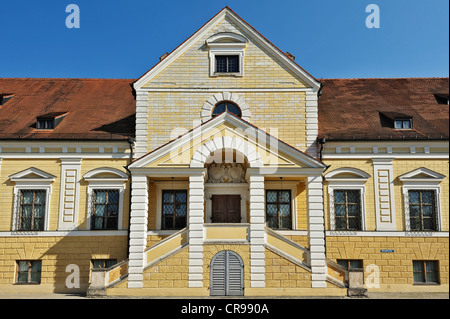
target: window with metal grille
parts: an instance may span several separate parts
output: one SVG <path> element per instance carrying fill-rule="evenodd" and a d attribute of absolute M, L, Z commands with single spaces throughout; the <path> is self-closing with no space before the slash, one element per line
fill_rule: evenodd
<path fill-rule="evenodd" d="M 32 230 L 36 231 L 40 231 L 44 230 L 45 213 L 46 199 L 46 190 L 20 190 L 20 200 L 19 217 L 18 226 L 17 230 L 22 231 L 28 231 Z"/>
<path fill-rule="evenodd" d="M 92 222 L 91 229 L 96 230 L 114 230 L 118 229 L 119 196 L 119 190 L 102 190 L 98 189 L 93 191 L 93 205 L 92 203 L 93 210 L 91 218 Z"/>
<path fill-rule="evenodd" d="M 266 190 L 266 220 L 267 226 L 273 229 L 292 229 L 291 201 L 291 190 Z"/>
<path fill-rule="evenodd" d="M 239 55 L 223 56 L 218 55 L 215 57 L 216 61 L 216 73 L 239 73 Z"/>
<path fill-rule="evenodd" d="M 106 269 L 111 267 L 117 263 L 117 260 L 115 259 L 93 259 L 95 260 L 91 260 L 92 266 L 92 268 L 97 269 Z"/>
<path fill-rule="evenodd" d="M 437 261 L 427 261 L 422 260 L 418 261 L 413 261 L 413 276 L 415 284 L 439 284 L 439 269 Z"/>
<path fill-rule="evenodd" d="M 17 270 L 16 283 L 27 284 L 39 284 L 41 281 L 41 274 L 42 262 L 39 260 L 21 260 L 17 262 Z"/>
<path fill-rule="evenodd" d="M 173 229 L 181 229 L 186 227 L 187 213 L 187 190 L 162 190 L 162 229 L 170 230 Z"/>
<path fill-rule="evenodd" d="M 363 261 L 361 260 L 339 260 L 338 258 L 337 263 L 339 265 L 347 269 L 363 269 Z"/>
<path fill-rule="evenodd" d="M 436 194 L 434 190 L 408 190 L 409 204 L 409 211 L 410 229 L 419 231 L 426 230 L 437 230 L 436 215 Z"/>
<path fill-rule="evenodd" d="M 335 219 L 335 230 L 362 230 L 361 217 L 361 195 L 360 190 L 334 190 L 334 197 Z"/>
<path fill-rule="evenodd" d="M 212 113 L 212 117 L 214 117 L 224 112 L 228 112 L 233 114 L 239 117 L 243 116 L 242 115 L 241 111 L 238 106 L 237 106 L 233 103 L 226 101 L 225 102 L 221 102 L 216 105 Z"/>

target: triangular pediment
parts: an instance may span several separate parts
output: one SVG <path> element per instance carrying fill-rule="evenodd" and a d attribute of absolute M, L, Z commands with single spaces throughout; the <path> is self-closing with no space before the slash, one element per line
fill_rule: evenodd
<path fill-rule="evenodd" d="M 217 154 L 223 150 L 232 156 L 241 158 L 251 167 L 311 168 L 325 168 L 324 164 L 318 160 L 292 147 L 245 121 L 229 113 L 225 112 L 186 133 L 135 161 L 129 167 L 130 169 L 143 168 L 199 168 L 213 161 L 218 163 Z"/>
<path fill-rule="evenodd" d="M 259 33 L 245 21 L 229 8 L 225 7 L 215 16 L 190 37 L 180 45 L 134 83 L 134 87 L 137 91 L 142 88 L 171 88 L 204 87 L 230 87 L 230 80 L 226 77 L 211 77 L 209 60 L 211 47 L 234 45 L 245 47 L 243 61 L 243 76 L 233 77 L 233 84 L 240 88 L 245 87 L 245 83 L 250 83 L 254 87 L 265 86 L 270 76 L 273 85 L 282 87 L 288 85 L 293 88 L 308 88 L 319 89 L 321 84 L 278 48 Z M 261 77 L 261 71 L 271 70 L 270 75 L 267 71 L 265 77 Z M 192 82 L 193 73 L 195 73 L 195 83 Z M 190 72 L 182 72 L 187 68 Z"/>
<path fill-rule="evenodd" d="M 20 172 L 14 174 L 10 176 L 10 180 L 15 182 L 20 181 L 54 181 L 55 177 L 54 175 L 48 173 L 36 168 L 32 167 L 27 169 Z"/>
<path fill-rule="evenodd" d="M 445 176 L 441 174 L 426 168 L 421 167 L 423 168 L 420 168 L 399 176 L 399 179 L 404 182 L 407 181 L 434 181 L 438 182 L 442 181 L 445 177 Z"/>

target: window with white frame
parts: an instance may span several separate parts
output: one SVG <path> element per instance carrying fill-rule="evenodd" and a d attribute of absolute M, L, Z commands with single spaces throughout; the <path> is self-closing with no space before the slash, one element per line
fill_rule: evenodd
<path fill-rule="evenodd" d="M 328 184 L 329 204 L 330 229 L 336 231 L 365 231 L 365 184 L 371 175 L 361 170 L 352 168 L 341 168 L 332 171 L 324 176 Z"/>
<path fill-rule="evenodd" d="M 33 167 L 10 176 L 10 180 L 15 183 L 14 190 L 14 210 L 12 231 L 44 231 L 48 230 L 49 211 L 51 190 L 51 183 L 55 180 L 55 176 Z"/>
<path fill-rule="evenodd" d="M 441 225 L 440 198 L 440 183 L 446 176 L 425 168 L 420 168 L 402 175 L 398 178 L 403 184 L 402 188 L 404 201 L 405 223 L 406 231 L 440 231 L 442 227 Z"/>
<path fill-rule="evenodd" d="M 243 76 L 243 64 L 245 48 L 248 42 L 248 40 L 241 35 L 229 32 L 222 32 L 212 36 L 206 40 L 206 44 L 209 50 L 210 64 L 210 76 L 219 76 L 226 75 Z"/>
<path fill-rule="evenodd" d="M 99 168 L 86 173 L 83 177 L 89 184 L 87 190 L 88 194 L 87 227 L 90 230 L 118 230 L 122 229 L 123 219 L 125 184 L 128 180 L 128 175 L 120 170 L 112 168 Z"/>

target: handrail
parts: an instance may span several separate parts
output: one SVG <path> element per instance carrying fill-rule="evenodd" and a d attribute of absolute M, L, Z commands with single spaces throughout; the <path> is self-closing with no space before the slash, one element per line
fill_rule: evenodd
<path fill-rule="evenodd" d="M 309 267 L 310 254 L 309 250 L 304 247 L 296 242 L 284 236 L 279 234 L 273 230 L 267 227 L 265 227 L 266 234 L 274 237 L 278 240 L 283 242 L 285 244 L 294 248 L 295 249 L 302 251 L 303 258 L 299 258 L 299 256 L 294 255 L 285 249 L 278 247 L 277 247 L 269 242 L 267 235 L 266 238 L 266 245 L 269 245 L 277 249 L 282 251 L 286 254 L 291 256 L 291 257 L 296 259 L 302 263 L 304 265 Z"/>
<path fill-rule="evenodd" d="M 145 268 L 149 266 L 149 265 L 157 260 L 161 260 L 170 254 L 177 249 L 186 246 L 188 243 L 187 233 L 188 231 L 188 226 L 182 229 L 171 235 L 156 243 L 144 251 L 145 261 Z M 175 239 L 180 236 L 181 237 L 178 243 L 165 249 L 164 245 L 166 245 L 171 241 Z M 157 251 L 153 254 L 151 253 Z"/>

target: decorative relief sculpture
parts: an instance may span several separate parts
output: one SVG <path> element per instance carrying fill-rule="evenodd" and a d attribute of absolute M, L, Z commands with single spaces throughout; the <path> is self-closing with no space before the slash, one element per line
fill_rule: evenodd
<path fill-rule="evenodd" d="M 212 163 L 208 169 L 208 183 L 246 183 L 245 176 L 245 169 L 243 165 L 239 163 Z"/>

